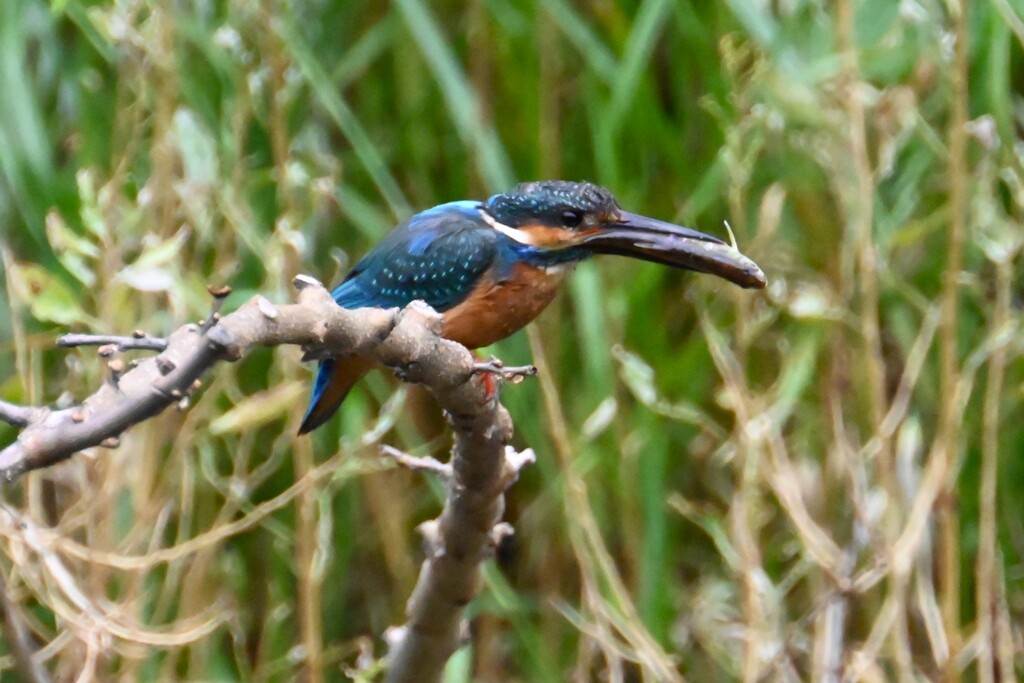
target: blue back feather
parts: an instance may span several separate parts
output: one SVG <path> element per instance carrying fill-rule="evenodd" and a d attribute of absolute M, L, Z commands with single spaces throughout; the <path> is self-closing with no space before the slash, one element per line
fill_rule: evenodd
<path fill-rule="evenodd" d="M 369 307 L 401 307 L 420 298 L 442 313 L 456 305 L 468 295 L 480 277 L 494 262 L 502 236 L 481 220 L 478 203 L 466 201 L 444 204 L 416 215 L 396 228 L 358 262 L 343 283 L 334 290 L 333 295 L 338 304 L 346 308 Z"/>

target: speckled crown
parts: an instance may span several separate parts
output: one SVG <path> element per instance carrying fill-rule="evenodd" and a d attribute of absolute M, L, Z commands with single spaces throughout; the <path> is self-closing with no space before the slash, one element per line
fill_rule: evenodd
<path fill-rule="evenodd" d="M 589 182 L 580 183 L 567 181 L 551 180 L 522 183 L 505 193 L 492 196 L 486 203 L 487 211 L 507 225 L 517 225 L 528 220 L 546 222 L 545 219 L 556 219 L 566 210 L 575 210 L 587 213 L 605 213 L 617 207 L 617 202 L 611 192 L 605 188 Z"/>

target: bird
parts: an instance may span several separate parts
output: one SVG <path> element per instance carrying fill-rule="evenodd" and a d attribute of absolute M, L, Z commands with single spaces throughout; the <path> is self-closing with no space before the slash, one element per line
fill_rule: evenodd
<path fill-rule="evenodd" d="M 756 263 L 719 238 L 698 231 L 622 210 L 611 191 L 594 183 L 550 180 L 522 183 L 485 201 L 457 201 L 441 204 L 417 214 L 397 226 L 357 262 L 331 294 L 343 309 L 403 307 L 416 300 L 424 301 L 442 315 L 441 336 L 475 350 L 510 336 L 537 317 L 550 303 L 575 264 L 599 254 L 621 255 L 721 277 L 745 289 L 765 288 L 767 279 Z M 371 359 L 356 355 L 321 359 L 311 398 L 298 433 L 305 434 L 324 424 L 337 410 L 353 386 L 376 365 Z"/>

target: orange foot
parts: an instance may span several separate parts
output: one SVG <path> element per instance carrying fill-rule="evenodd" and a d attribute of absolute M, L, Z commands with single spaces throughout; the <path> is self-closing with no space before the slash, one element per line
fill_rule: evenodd
<path fill-rule="evenodd" d="M 493 372 L 480 372 L 478 375 L 479 380 L 483 387 L 486 398 L 489 400 L 496 398 L 499 384 Z M 478 363 L 483 363 L 488 362 L 481 356 L 474 351 L 473 355 Z"/>

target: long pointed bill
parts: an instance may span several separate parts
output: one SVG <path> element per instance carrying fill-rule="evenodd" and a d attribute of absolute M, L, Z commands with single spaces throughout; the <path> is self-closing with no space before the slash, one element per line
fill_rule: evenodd
<path fill-rule="evenodd" d="M 628 212 L 620 211 L 615 221 L 603 227 L 584 233 L 576 244 L 590 249 L 595 253 L 623 255 L 684 269 L 715 275 L 744 288 L 760 289 L 766 286 L 766 276 L 755 263 L 732 246 L 715 237 L 691 229 Z"/>

